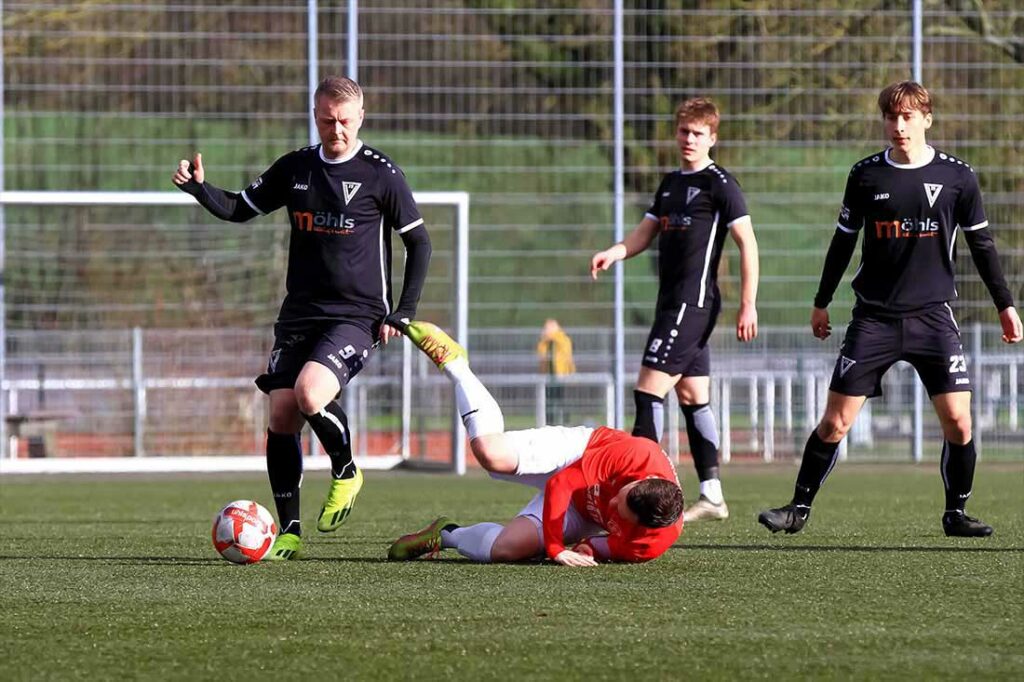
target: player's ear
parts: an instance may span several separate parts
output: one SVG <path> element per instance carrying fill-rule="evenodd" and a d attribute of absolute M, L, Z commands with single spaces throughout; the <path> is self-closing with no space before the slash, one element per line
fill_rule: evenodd
<path fill-rule="evenodd" d="M 710 143 L 709 147 L 712 148 L 716 145 L 717 141 L 717 132 L 713 132 L 715 133 L 710 133 L 709 137 L 710 139 Z"/>
<path fill-rule="evenodd" d="M 924 126 L 925 130 L 930 129 L 932 124 L 933 120 L 932 114 L 929 112 L 924 115 Z"/>

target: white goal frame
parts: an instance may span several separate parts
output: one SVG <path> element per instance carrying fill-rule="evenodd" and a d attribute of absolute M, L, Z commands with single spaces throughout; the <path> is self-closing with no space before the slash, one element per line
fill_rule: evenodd
<path fill-rule="evenodd" d="M 7 423 L 9 408 L 7 397 L 11 389 L 60 388 L 61 379 L 32 380 L 13 382 L 6 377 L 6 319 L 4 274 L 6 253 L 6 206 L 196 206 L 195 198 L 182 192 L 29 191 L 0 191 L 0 473 L 87 473 L 263 471 L 266 465 L 264 456 L 231 456 L 145 457 L 141 447 L 141 438 L 136 439 L 135 456 L 108 458 L 53 458 L 19 459 L 10 447 Z M 454 335 L 462 346 L 468 346 L 468 281 L 469 193 L 460 191 L 444 192 L 414 192 L 414 198 L 419 205 L 448 206 L 455 208 L 454 253 Z M 410 343 L 404 342 L 401 401 L 402 439 L 401 455 L 356 457 L 360 467 L 383 469 L 405 463 L 416 465 L 410 458 L 411 392 Z M 452 413 L 451 428 L 452 438 L 451 469 L 461 476 L 466 471 L 465 432 L 456 408 Z M 306 469 L 329 468 L 327 456 L 306 458 Z M 198 388 L 204 383 L 204 378 L 194 378 Z M 135 386 L 135 390 L 145 392 L 145 386 Z"/>

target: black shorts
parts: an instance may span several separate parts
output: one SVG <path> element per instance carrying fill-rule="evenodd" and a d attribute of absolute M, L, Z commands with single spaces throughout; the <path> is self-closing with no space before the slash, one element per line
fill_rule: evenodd
<path fill-rule="evenodd" d="M 948 304 L 941 304 L 920 315 L 903 318 L 886 318 L 855 311 L 847 331 L 831 380 L 830 390 L 844 395 L 875 397 L 882 395 L 881 377 L 896 362 L 902 360 L 912 365 L 920 377 L 930 397 L 949 392 L 971 391 L 971 382 L 958 328 Z"/>
<path fill-rule="evenodd" d="M 340 386 L 344 387 L 364 367 L 376 345 L 375 341 L 376 335 L 372 327 L 347 321 L 332 321 L 301 323 L 279 323 L 274 326 L 275 341 L 266 372 L 255 380 L 257 387 L 265 393 L 278 389 L 292 389 L 303 366 L 310 361 L 317 362 L 332 371 L 338 379 Z"/>
<path fill-rule="evenodd" d="M 642 361 L 642 366 L 669 374 L 685 377 L 710 376 L 710 351 L 707 344 L 717 319 L 718 309 L 700 308 L 683 304 L 678 311 L 658 311 L 648 338 Z"/>

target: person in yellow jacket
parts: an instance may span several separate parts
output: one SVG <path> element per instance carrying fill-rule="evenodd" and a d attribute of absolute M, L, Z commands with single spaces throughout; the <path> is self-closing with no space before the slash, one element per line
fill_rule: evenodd
<path fill-rule="evenodd" d="M 560 384 L 560 378 L 575 373 L 575 368 L 571 339 L 556 319 L 547 319 L 543 327 L 537 346 L 537 354 L 540 360 L 540 370 L 551 377 L 546 390 L 546 424 L 559 424 L 565 422 L 564 395 L 564 386 Z"/>

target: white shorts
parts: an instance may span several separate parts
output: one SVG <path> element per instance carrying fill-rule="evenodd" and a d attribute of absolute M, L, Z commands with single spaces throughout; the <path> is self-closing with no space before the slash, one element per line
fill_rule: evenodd
<path fill-rule="evenodd" d="M 579 541 L 585 538 L 597 535 L 603 535 L 607 532 L 604 528 L 584 517 L 570 504 L 565 515 L 563 527 L 563 543 L 567 546 L 571 547 Z M 542 524 L 544 500 L 544 491 L 540 490 L 516 516 L 528 519 L 533 522 L 537 530 L 539 539 L 543 547 L 543 528 Z"/>
<path fill-rule="evenodd" d="M 517 515 L 532 520 L 537 529 L 539 539 L 543 542 L 542 520 L 543 516 L 544 492 L 547 481 L 557 472 L 581 458 L 594 430 L 588 427 L 549 426 L 540 428 L 505 433 L 511 447 L 516 453 L 520 462 L 528 458 L 535 462 L 541 454 L 541 461 L 550 462 L 550 469 L 542 473 L 518 474 L 490 474 L 493 478 L 532 487 L 540 490 Z M 583 517 L 571 504 L 565 515 L 563 543 L 572 545 L 581 539 L 606 532 L 602 527 Z"/>

